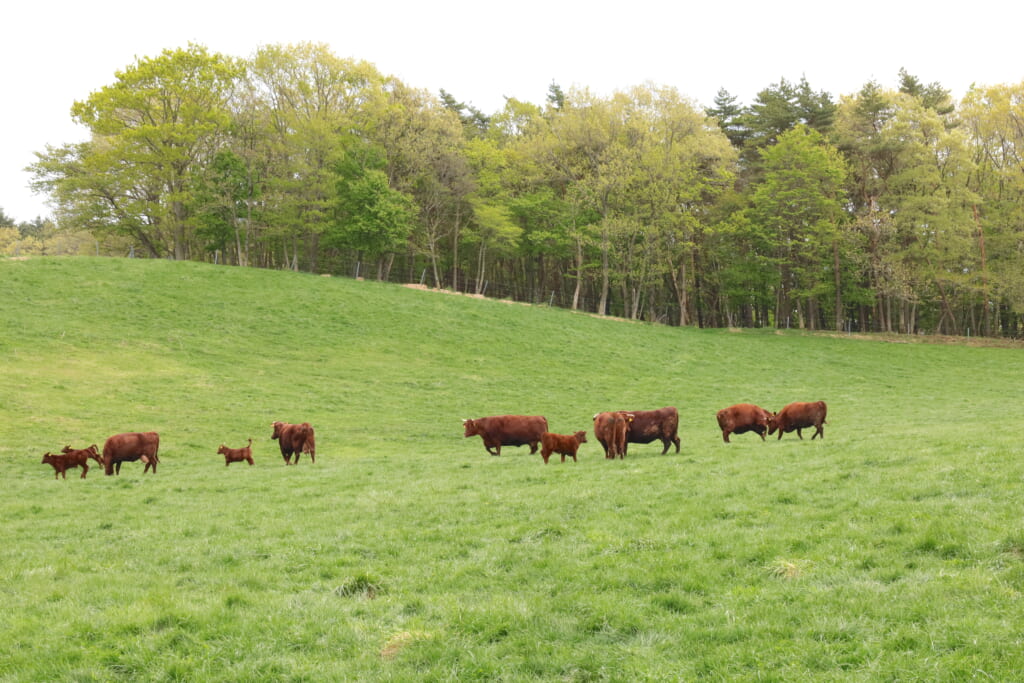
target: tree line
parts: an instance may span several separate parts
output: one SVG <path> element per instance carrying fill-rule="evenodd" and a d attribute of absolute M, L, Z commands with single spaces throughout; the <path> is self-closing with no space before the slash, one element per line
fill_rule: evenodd
<path fill-rule="evenodd" d="M 973 87 L 959 103 L 938 83 L 926 84 L 901 69 L 895 89 L 870 80 L 856 93 L 835 98 L 802 80 L 771 83 L 746 106 L 724 89 L 705 110 L 672 88 L 646 83 L 607 96 L 551 83 L 545 103 L 507 99 L 501 111 L 485 113 L 442 90 L 437 96 L 380 73 L 371 63 L 336 56 L 320 44 L 262 46 L 248 59 L 228 57 L 194 44 L 137 61 L 71 109 L 72 118 L 90 131 L 89 141 L 47 147 L 30 168 L 34 189 L 50 196 L 56 223 L 22 227 L 51 235 L 88 234 L 79 250 L 131 249 L 135 255 L 347 274 L 357 262 L 362 276 L 410 281 L 486 295 L 496 292 L 525 301 L 557 301 L 569 307 L 669 324 L 1021 336 L 1024 293 L 1024 84 Z"/>

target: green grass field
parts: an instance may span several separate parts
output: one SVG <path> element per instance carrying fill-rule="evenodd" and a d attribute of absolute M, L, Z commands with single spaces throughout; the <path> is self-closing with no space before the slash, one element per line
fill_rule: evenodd
<path fill-rule="evenodd" d="M 344 279 L 163 261 L 42 258 L 0 261 L 0 472 L 0 681 L 645 680 L 1019 680 L 1024 669 L 1024 462 L 1023 349 L 904 343 L 792 332 L 678 329 Z M 625 461 L 606 461 L 593 437 L 576 462 L 544 464 L 524 446 L 489 457 L 478 438 L 463 439 L 461 418 L 507 413 L 545 414 L 553 432 L 587 429 L 598 410 L 665 407 L 679 408 L 682 453 L 662 456 L 660 444 L 632 445 Z M 119 431 L 159 431 L 161 464 L 155 477 L 129 462 L 118 477 L 104 477 L 100 467 L 58 482 L 40 456 L 68 444 L 81 448 Z M 724 445 L 714 417 L 718 408 L 744 401 L 777 410 L 790 401 L 820 399 L 830 404 L 825 441 L 740 435 Z M 317 462 L 286 468 L 269 433 L 272 420 L 311 422 L 317 430 Z M 218 445 L 241 446 L 251 437 L 257 466 L 224 466 Z"/>

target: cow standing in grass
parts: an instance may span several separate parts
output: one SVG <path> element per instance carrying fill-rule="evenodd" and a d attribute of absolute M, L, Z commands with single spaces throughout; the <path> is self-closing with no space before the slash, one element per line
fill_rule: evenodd
<path fill-rule="evenodd" d="M 464 419 L 464 437 L 481 436 L 487 452 L 495 456 L 500 456 L 502 446 L 516 446 L 529 445 L 531 454 L 536 453 L 542 434 L 548 431 L 548 422 L 544 416 L 503 415 L 473 419 Z"/>
<path fill-rule="evenodd" d="M 717 412 L 717 420 L 722 432 L 724 442 L 730 443 L 729 434 L 741 434 L 751 431 L 758 433 L 764 442 L 771 413 L 764 409 L 753 404 L 744 403 L 734 405 Z"/>
<path fill-rule="evenodd" d="M 623 411 L 609 411 L 595 414 L 593 418 L 594 422 L 593 430 L 596 438 L 603 445 L 606 459 L 624 458 L 627 451 L 627 435 L 629 426 L 633 419 L 633 414 Z"/>
<path fill-rule="evenodd" d="M 781 439 L 784 432 L 796 431 L 802 441 L 802 429 L 814 427 L 816 431 L 812 436 L 812 440 L 820 435 L 824 439 L 823 426 L 826 422 L 827 406 L 823 400 L 816 402 L 794 402 L 787 405 L 780 411 L 770 416 L 768 433 L 773 435 L 777 429 L 779 431 L 778 439 Z"/>
<path fill-rule="evenodd" d="M 106 475 L 119 474 L 122 463 L 140 460 L 145 464 L 143 474 L 147 473 L 151 468 L 155 475 L 159 461 L 158 451 L 159 445 L 159 435 L 155 432 L 136 433 L 117 434 L 108 438 L 104 445 L 102 455 Z"/>
<path fill-rule="evenodd" d="M 629 423 L 626 438 L 627 443 L 646 444 L 659 439 L 663 444 L 662 456 L 667 453 L 670 445 L 674 444 L 676 454 L 680 449 L 680 438 L 678 434 L 679 417 L 676 407 L 665 407 L 657 410 L 619 411 L 632 415 L 633 419 Z"/>
<path fill-rule="evenodd" d="M 293 424 L 276 421 L 272 423 L 273 429 L 272 439 L 278 440 L 281 452 L 285 462 L 286 466 L 291 464 L 291 458 L 293 454 L 295 458 L 294 464 L 298 464 L 301 453 L 309 453 L 312 463 L 315 463 L 315 436 L 314 431 L 310 423 Z"/>

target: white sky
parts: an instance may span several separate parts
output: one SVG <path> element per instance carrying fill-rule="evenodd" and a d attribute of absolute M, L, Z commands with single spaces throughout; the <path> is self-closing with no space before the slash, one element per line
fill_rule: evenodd
<path fill-rule="evenodd" d="M 482 0 L 364 0 L 329 3 L 301 0 L 237 3 L 188 0 L 159 4 L 109 0 L 77 1 L 8 2 L 0 38 L 0 83 L 5 98 L 0 108 L 0 209 L 19 222 L 51 214 L 44 197 L 31 194 L 24 168 L 35 161 L 34 152 L 85 138 L 85 131 L 72 123 L 69 113 L 72 103 L 115 81 L 115 72 L 143 58 L 195 42 L 230 56 L 249 57 L 260 44 L 326 42 L 336 55 L 369 61 L 384 73 L 435 93 L 442 88 L 489 114 L 501 109 L 505 96 L 543 104 L 550 84 L 587 87 L 601 96 L 645 81 L 673 86 L 701 106 L 709 106 L 721 86 L 748 105 L 758 91 L 784 78 L 795 82 L 805 75 L 812 88 L 838 96 L 855 92 L 870 79 L 894 88 L 901 66 L 927 84 L 937 80 L 959 98 L 972 85 L 1024 82 L 1024 57 L 1019 38 L 1024 6 L 1010 0 L 976 0 L 958 5 L 874 0 L 840 3 L 800 0 L 741 0 L 695 3 L 652 0 L 612 3 L 547 0 L 489 3 Z"/>

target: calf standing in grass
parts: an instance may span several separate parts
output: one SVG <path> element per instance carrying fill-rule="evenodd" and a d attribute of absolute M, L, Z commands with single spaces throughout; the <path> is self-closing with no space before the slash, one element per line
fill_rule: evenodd
<path fill-rule="evenodd" d="M 82 456 L 63 454 L 52 454 L 48 452 L 43 455 L 42 464 L 49 464 L 55 469 L 55 479 L 62 477 L 66 480 L 66 470 L 75 468 L 81 466 L 83 471 L 80 478 L 86 478 L 88 470 L 88 457 Z"/>
<path fill-rule="evenodd" d="M 565 463 L 566 455 L 571 456 L 574 462 L 577 462 L 577 452 L 580 444 L 587 442 L 585 431 L 578 431 L 571 435 L 564 435 L 547 432 L 541 433 L 541 444 L 542 448 L 541 453 L 544 463 L 547 464 L 551 453 L 557 453 L 561 455 L 561 462 Z"/>
<path fill-rule="evenodd" d="M 99 453 L 98 446 L 94 444 L 84 449 L 72 449 L 69 444 L 62 448 L 61 452 L 66 455 L 73 454 L 77 456 L 83 456 L 95 460 L 97 464 L 102 465 L 103 462 Z"/>
<path fill-rule="evenodd" d="M 218 454 L 224 455 L 225 459 L 225 465 L 227 466 L 234 462 L 239 462 L 246 461 L 251 467 L 254 463 L 251 452 L 251 445 L 252 439 L 250 438 L 246 447 L 235 449 L 229 448 L 222 444 L 218 450 Z"/>

